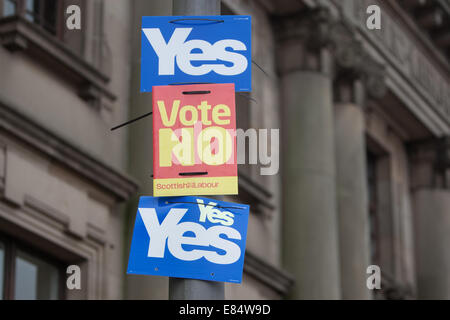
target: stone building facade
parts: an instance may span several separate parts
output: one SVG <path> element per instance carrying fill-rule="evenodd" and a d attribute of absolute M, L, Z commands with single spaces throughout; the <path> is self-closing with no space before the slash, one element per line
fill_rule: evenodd
<path fill-rule="evenodd" d="M 278 153 L 281 163 L 279 175 L 260 176 L 261 165 L 239 166 L 239 195 L 224 199 L 251 204 L 243 284 L 226 284 L 226 299 L 450 299 L 450 253 L 446 247 L 450 233 L 450 3 L 445 0 L 401 0 L 397 1 L 363 0 L 221 0 L 221 14 L 248 14 L 252 16 L 253 91 L 247 96 L 237 95 L 238 128 L 280 129 L 280 141 L 271 141 L 271 153 Z M 140 93 L 140 18 L 145 15 L 172 15 L 172 0 L 67 0 L 49 1 L 0 0 L 0 299 L 168 299 L 168 278 L 126 275 L 128 252 L 139 196 L 152 194 L 152 122 L 150 117 L 111 133 L 110 127 L 151 111 L 151 93 Z M 81 6 L 82 26 L 81 31 L 65 29 L 65 8 L 72 3 Z M 66 289 L 66 267 L 78 264 L 82 277 L 82 290 Z M 381 30 L 369 30 L 366 24 L 368 6 L 375 4 L 381 8 Z M 379 265 L 382 277 L 381 290 L 367 290 L 368 266 Z"/>

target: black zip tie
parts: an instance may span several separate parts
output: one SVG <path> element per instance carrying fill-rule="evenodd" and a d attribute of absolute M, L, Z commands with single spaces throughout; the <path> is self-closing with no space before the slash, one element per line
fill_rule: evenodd
<path fill-rule="evenodd" d="M 193 176 L 202 175 L 206 175 L 209 173 L 207 172 L 182 172 L 178 174 L 181 176 Z"/>
<path fill-rule="evenodd" d="M 241 92 L 236 92 L 236 94 L 237 94 L 244 97 L 249 100 L 255 102 L 257 104 L 259 103 L 253 98 L 252 98 L 246 94 L 245 94 Z"/>
<path fill-rule="evenodd" d="M 126 122 L 116 126 L 110 129 L 112 131 L 113 131 L 117 129 L 132 123 L 146 117 L 153 114 L 150 112 L 133 119 Z"/>
<path fill-rule="evenodd" d="M 270 78 L 270 75 L 260 66 L 253 60 L 252 59 L 252 63 L 256 65 L 266 76 Z"/>
<path fill-rule="evenodd" d="M 210 94 L 211 92 L 210 90 L 207 90 L 203 91 L 183 91 L 182 94 L 187 95 L 203 94 Z"/>
<path fill-rule="evenodd" d="M 224 207 L 219 205 L 203 204 L 202 205 L 206 206 L 210 206 L 219 208 L 224 209 L 234 209 L 245 210 L 245 208 L 239 207 Z M 175 202 L 165 201 L 166 204 L 170 203 L 177 204 L 198 204 L 200 203 L 190 202 Z"/>
<path fill-rule="evenodd" d="M 198 175 L 205 175 L 209 173 L 207 172 L 193 172 L 191 173 L 187 172 L 185 173 L 179 173 L 180 176 Z M 151 175 L 152 179 L 154 176 L 152 173 Z"/>
<path fill-rule="evenodd" d="M 207 82 L 184 82 L 180 83 L 175 83 L 167 84 L 172 86 L 177 85 L 194 85 L 209 84 L 213 84 L 215 83 Z"/>
<path fill-rule="evenodd" d="M 199 18 L 179 18 L 181 19 L 177 19 L 169 21 L 169 23 L 185 25 L 189 23 L 178 23 L 181 21 L 206 21 L 211 23 L 203 24 L 203 25 L 206 25 L 220 23 L 224 23 L 225 21 L 221 19 L 217 19 Z M 196 25 L 202 25 L 202 24 L 193 24 Z"/>

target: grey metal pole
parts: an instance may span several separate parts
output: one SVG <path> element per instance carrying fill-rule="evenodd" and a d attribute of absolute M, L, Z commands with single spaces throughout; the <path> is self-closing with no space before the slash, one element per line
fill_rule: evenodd
<path fill-rule="evenodd" d="M 220 15 L 221 10 L 220 6 L 221 2 L 220 0 L 173 0 L 173 9 L 172 11 L 174 16 L 193 15 L 199 16 L 202 15 Z"/>
<path fill-rule="evenodd" d="M 190 279 L 169 278 L 169 300 L 223 300 L 225 296 L 224 284 L 220 282 L 207 281 Z M 220 15 L 221 10 L 220 8 L 221 0 L 173 0 L 173 15 L 178 16 L 185 16 L 190 15 L 194 16 L 205 15 Z"/>

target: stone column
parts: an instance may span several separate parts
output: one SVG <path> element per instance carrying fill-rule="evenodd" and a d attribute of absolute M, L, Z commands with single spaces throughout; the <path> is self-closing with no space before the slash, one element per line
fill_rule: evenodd
<path fill-rule="evenodd" d="M 335 121 L 336 171 L 338 230 L 340 261 L 341 291 L 342 299 L 371 299 L 371 294 L 366 285 L 367 275 L 367 268 L 370 264 L 370 232 L 368 208 L 366 160 L 365 125 L 363 106 L 364 108 L 366 98 L 379 99 L 383 98 L 387 91 L 385 83 L 383 66 L 378 63 L 363 49 L 363 45 L 356 37 L 357 33 L 352 26 L 340 21 L 333 23 L 330 33 L 330 42 L 332 43 L 335 66 L 334 98 L 336 102 L 335 109 Z"/>
<path fill-rule="evenodd" d="M 450 251 L 449 246 L 450 238 L 450 137 L 435 139 L 411 146 L 412 174 L 411 178 L 413 191 L 413 206 L 416 240 L 415 245 L 417 284 L 417 298 L 422 299 L 450 299 Z"/>
<path fill-rule="evenodd" d="M 371 295 L 366 285 L 367 276 L 366 271 L 370 263 L 370 234 L 368 208 L 367 191 L 366 154 L 364 115 L 362 101 L 355 96 L 361 88 L 359 81 L 353 82 L 349 85 L 337 88 L 341 92 L 335 107 L 335 135 L 337 178 L 337 198 L 339 233 L 340 266 L 342 299 L 370 299 Z"/>
<path fill-rule="evenodd" d="M 366 150 L 365 146 L 363 106 L 366 92 L 370 93 L 371 97 L 379 99 L 385 95 L 384 68 L 365 51 L 352 25 L 333 17 L 325 10 L 319 9 L 302 16 L 286 20 L 277 32 L 279 39 L 279 56 L 283 103 L 283 177 L 284 187 L 283 192 L 284 262 L 289 271 L 295 275 L 297 281 L 292 298 L 331 299 L 366 299 L 370 297 L 366 283 L 370 255 L 365 158 Z M 333 97 L 340 102 L 334 111 Z"/>
<path fill-rule="evenodd" d="M 285 267 L 295 277 L 295 284 L 290 297 L 294 299 L 340 299 L 340 289 L 335 186 L 334 123 L 333 119 L 332 82 L 328 49 L 321 43 L 323 27 L 328 17 L 323 17 L 321 11 L 313 14 L 294 19 L 279 27 L 278 58 L 281 77 L 282 110 L 282 136 L 283 154 L 282 158 L 283 206 L 283 262 Z M 314 30 L 319 32 L 313 35 Z"/>

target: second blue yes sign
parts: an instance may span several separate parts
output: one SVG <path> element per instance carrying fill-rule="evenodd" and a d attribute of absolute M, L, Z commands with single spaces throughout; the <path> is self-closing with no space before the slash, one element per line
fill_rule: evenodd
<path fill-rule="evenodd" d="M 141 92 L 152 92 L 152 86 L 166 85 L 184 83 L 235 83 L 236 91 L 251 92 L 251 16 L 171 16 L 167 17 L 142 17 L 142 22 Z"/>
<path fill-rule="evenodd" d="M 242 279 L 248 220 L 249 206 L 199 197 L 187 196 L 185 197 L 141 197 L 136 218 L 128 266 L 128 273 L 165 276 L 240 283 Z"/>

